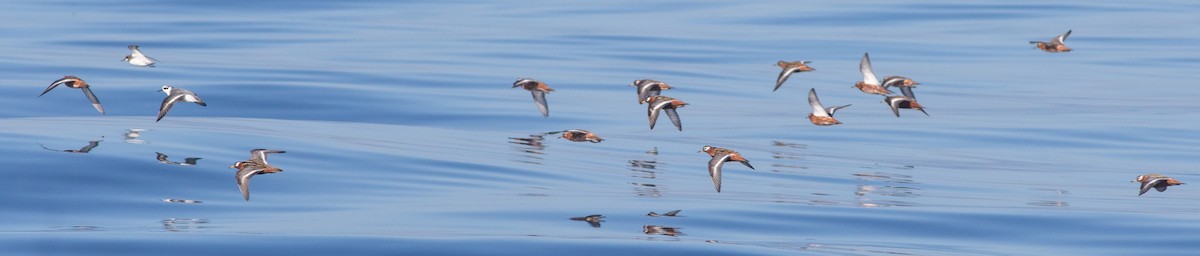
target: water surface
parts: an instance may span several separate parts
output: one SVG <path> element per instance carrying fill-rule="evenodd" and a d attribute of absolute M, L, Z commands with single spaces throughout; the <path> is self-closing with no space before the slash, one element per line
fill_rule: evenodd
<path fill-rule="evenodd" d="M 1199 249 L 1200 228 L 1192 184 L 1136 196 L 1135 175 L 1158 171 L 1186 182 L 1200 180 L 1194 170 L 1198 113 L 1191 88 L 1198 61 L 1197 4 L 1185 1 L 1119 2 L 988 1 L 971 3 L 866 1 L 850 3 L 622 1 L 591 3 L 458 1 L 297 3 L 284 1 L 234 2 L 50 2 L 12 2 L 2 11 L 0 79 L 0 151 L 6 164 L 0 184 L 0 250 L 21 255 L 168 254 L 377 254 L 528 255 L 532 254 L 879 255 L 1068 255 L 1188 254 Z M 906 110 L 896 119 L 878 97 L 849 88 L 859 78 L 858 59 L 868 51 L 878 75 L 905 75 L 922 83 L 916 92 L 931 116 Z M 680 110 L 683 132 L 663 125 L 651 131 L 628 83 L 643 78 L 662 80 L 676 87 L 664 93 L 692 104 Z M 256 148 L 287 150 L 269 160 L 286 171 L 252 178 L 250 201 L 243 200 L 228 166 Z M 697 152 L 704 144 L 736 149 L 753 162 L 756 171 L 734 164 L 726 165 L 722 193 L 715 192 L 705 170 L 708 156 Z M 854 104 L 838 112 L 842 125 L 821 128 L 807 123 L 807 89 L 816 88 L 827 105 Z M 178 104 L 162 122 L 154 122 L 163 83 L 186 88 L 201 95 L 209 105 Z M 61 87 L 37 98 L 46 85 L 66 74 L 88 80 L 109 114 L 99 116 L 78 90 Z M 557 90 L 549 95 L 550 118 L 542 118 L 527 92 L 509 87 L 517 77 L 536 77 Z M 775 93 L 776 60 L 811 60 L 816 72 L 796 74 Z M 1037 51 L 1026 41 L 1046 40 L 1069 29 L 1071 53 L 1053 54 Z M 119 62 L 132 43 L 160 61 L 157 68 L 140 68 Z M 585 128 L 605 138 L 603 143 L 570 142 L 548 132 Z M 606 216 L 598 225 L 568 219 L 593 214 Z M 161 152 L 173 163 L 199 157 L 195 165 L 164 164 L 155 158 Z M 646 217 L 646 213 L 682 210 L 677 217 Z M 94 142 L 88 153 L 65 153 Z"/>

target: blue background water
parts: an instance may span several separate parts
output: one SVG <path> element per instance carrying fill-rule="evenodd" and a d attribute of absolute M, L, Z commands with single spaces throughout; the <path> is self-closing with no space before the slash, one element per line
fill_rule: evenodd
<path fill-rule="evenodd" d="M 1198 183 L 1195 86 L 1200 60 L 1199 4 L 1188 1 L 1122 3 L 1118 1 L 836 2 L 614 1 L 595 3 L 545 1 L 309 2 L 279 1 L 139 1 L 97 2 L 22 1 L 0 7 L 0 143 L 4 166 L 0 171 L 0 250 L 15 255 L 116 254 L 178 255 L 265 254 L 466 254 L 489 255 L 573 254 L 1058 255 L 1188 254 L 1200 250 L 1200 207 L 1192 184 L 1139 196 L 1131 178 L 1155 171 Z M 932 116 L 906 110 L 896 119 L 878 97 L 855 91 L 858 58 L 869 51 L 878 75 L 905 75 L 922 83 L 916 92 Z M 628 83 L 644 78 L 660 79 L 676 87 L 664 93 L 692 104 L 681 110 L 684 132 L 662 127 L 651 131 Z M 248 203 L 238 193 L 229 164 L 246 158 L 253 147 L 288 150 L 270 159 L 286 172 L 254 177 Z M 737 149 L 759 169 L 726 165 L 723 192 L 716 194 L 704 169 L 709 157 L 696 151 L 705 144 Z M 210 106 L 177 105 L 161 123 L 153 122 L 164 83 L 196 91 Z M 807 89 L 816 88 L 827 105 L 855 104 L 838 112 L 842 125 L 821 128 L 807 123 Z M 109 115 L 98 115 L 76 89 L 60 88 L 36 98 L 49 83 L 65 75 L 77 75 L 91 83 Z M 542 119 L 526 91 L 509 88 L 517 77 L 536 77 L 557 90 L 548 95 L 551 117 Z M 816 72 L 796 74 L 775 93 L 776 60 L 811 60 Z M 1048 39 L 1071 28 L 1070 53 L 1042 53 L 1025 42 Z M 607 139 L 602 143 L 573 143 L 543 132 L 586 128 Z M 131 43 L 162 62 L 155 68 L 139 68 L 120 62 Z M 176 161 L 201 156 L 197 166 L 164 165 L 153 159 L 157 151 Z M 607 216 L 599 228 L 567 218 L 592 214 Z M 71 154 L 42 149 L 74 149 L 102 139 L 89 154 Z M 680 217 L 645 217 L 645 213 L 682 209 Z M 201 200 L 200 204 L 166 203 L 163 198 Z M 145 129 L 138 138 L 124 138 L 127 129 Z"/>

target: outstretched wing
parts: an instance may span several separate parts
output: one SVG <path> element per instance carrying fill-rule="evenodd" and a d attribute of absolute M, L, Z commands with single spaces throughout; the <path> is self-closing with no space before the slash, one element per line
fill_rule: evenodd
<path fill-rule="evenodd" d="M 815 92 L 815 88 L 810 89 L 808 96 L 808 101 L 813 109 L 812 115 L 817 116 L 830 117 L 832 113 L 830 113 L 824 108 Z"/>
<path fill-rule="evenodd" d="M 544 91 L 536 90 L 532 90 L 531 93 L 534 101 L 537 106 L 544 117 L 548 117 L 548 105 L 546 100 Z"/>
<path fill-rule="evenodd" d="M 259 149 L 251 150 L 251 157 L 252 161 L 260 162 L 264 164 L 269 164 L 266 160 L 267 154 L 272 153 L 286 153 L 286 151 L 278 150 Z"/>
<path fill-rule="evenodd" d="M 535 83 L 538 81 L 528 78 L 520 78 L 513 83 L 513 87 L 524 87 L 528 84 L 531 83 Z"/>
<path fill-rule="evenodd" d="M 178 94 L 171 95 L 165 98 L 160 105 L 160 110 L 158 113 L 156 121 L 157 122 L 161 120 L 173 106 L 173 105 L 187 95 L 180 93 L 176 93 Z"/>
<path fill-rule="evenodd" d="M 790 68 L 784 68 L 778 76 L 777 78 L 777 82 L 773 90 L 773 91 L 777 91 L 781 86 L 790 76 L 792 74 L 798 70 L 800 68 L 792 67 Z"/>
<path fill-rule="evenodd" d="M 864 55 L 860 62 L 860 72 L 863 74 L 864 78 L 863 82 L 868 84 L 879 85 L 880 83 L 873 71 L 868 54 L 864 52 Z"/>
<path fill-rule="evenodd" d="M 664 111 L 677 129 L 682 132 L 682 127 L 680 118 L 679 117 L 675 108 L 667 108 L 669 109 L 664 109 Z"/>
<path fill-rule="evenodd" d="M 61 84 L 68 83 L 74 83 L 75 79 L 69 76 L 62 78 L 53 82 L 39 95 L 39 97 L 47 93 L 54 88 Z"/>
<path fill-rule="evenodd" d="M 250 178 L 256 174 L 262 171 L 262 169 L 253 169 L 245 168 L 247 169 L 242 169 L 237 172 L 235 177 L 241 193 L 246 201 L 250 200 L 249 199 L 249 186 Z"/>
<path fill-rule="evenodd" d="M 1152 188 L 1155 188 L 1158 183 L 1162 182 L 1166 182 L 1166 178 L 1158 178 L 1142 183 L 1140 187 L 1139 196 L 1147 192 Z M 1161 192 L 1166 189 L 1164 185 L 1163 189 L 1159 190 Z"/>
<path fill-rule="evenodd" d="M 90 89 L 89 87 L 82 87 L 81 89 L 82 91 L 89 100 L 96 110 L 98 110 L 101 114 L 105 114 L 105 112 L 101 104 L 98 99 Z"/>
<path fill-rule="evenodd" d="M 898 96 L 885 96 L 885 100 L 884 100 L 889 106 L 893 112 L 896 117 L 900 117 L 899 112 L 899 105 L 901 101 L 905 100 L 904 97 Z"/>
<path fill-rule="evenodd" d="M 733 155 L 729 154 L 720 154 L 712 157 L 708 165 L 708 169 L 715 188 L 719 193 L 721 189 L 722 175 L 722 167 L 725 162 Z"/>
<path fill-rule="evenodd" d="M 836 114 L 834 113 L 838 110 L 851 106 L 853 104 L 847 104 L 849 105 L 838 106 L 826 108 L 826 110 L 829 114 L 831 117 Z"/>
<path fill-rule="evenodd" d="M 658 87 L 661 82 L 656 81 L 652 80 L 638 80 L 638 90 L 639 104 L 645 103 L 646 98 L 659 95 L 661 88 Z M 658 88 L 660 90 L 653 90 Z"/>
<path fill-rule="evenodd" d="M 916 99 L 911 87 L 905 86 L 899 86 L 900 89 L 902 94 L 905 96 L 910 98 L 914 100 Z"/>
<path fill-rule="evenodd" d="M 1052 41 L 1053 44 L 1064 44 L 1065 39 L 1071 34 L 1071 30 L 1070 30 L 1065 33 L 1055 37 Z"/>
<path fill-rule="evenodd" d="M 657 102 L 649 106 L 648 105 L 649 111 L 649 120 L 650 128 L 653 129 L 655 125 L 656 121 L 659 116 L 660 111 L 671 104 L 671 101 L 663 101 Z M 679 118 L 676 115 L 675 119 Z"/>

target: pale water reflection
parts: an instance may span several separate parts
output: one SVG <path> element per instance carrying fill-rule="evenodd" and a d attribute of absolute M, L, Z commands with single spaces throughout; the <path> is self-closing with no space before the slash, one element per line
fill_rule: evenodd
<path fill-rule="evenodd" d="M 169 218 L 161 221 L 163 229 L 170 232 L 190 232 L 199 231 L 204 228 L 208 228 L 210 221 L 206 219 L 186 218 Z"/>
<path fill-rule="evenodd" d="M 126 133 L 123 135 L 125 143 L 138 144 L 144 144 L 149 142 L 139 139 L 142 135 L 139 133 L 146 131 L 146 129 L 128 129 Z"/>

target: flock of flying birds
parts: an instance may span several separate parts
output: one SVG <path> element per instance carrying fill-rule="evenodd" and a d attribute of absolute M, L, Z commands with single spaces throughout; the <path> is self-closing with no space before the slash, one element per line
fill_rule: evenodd
<path fill-rule="evenodd" d="M 235 174 L 236 182 L 245 200 L 249 201 L 249 180 L 254 175 L 275 173 L 283 170 L 269 164 L 266 160 L 268 153 L 285 153 L 285 151 L 264 149 L 253 149 L 249 160 L 236 162 L 230 167 L 238 170 Z M 162 101 L 157 115 L 156 122 L 160 121 L 175 104 L 181 101 L 195 103 L 201 106 L 208 106 L 205 102 L 193 92 L 186 89 L 164 85 L 160 89 L 167 97 Z M 60 85 L 80 89 L 96 110 L 102 114 L 105 112 L 98 98 L 93 92 L 90 85 L 79 77 L 68 75 L 51 83 L 39 96 L 44 95 Z M 128 45 L 131 54 L 124 57 L 123 61 L 135 66 L 144 67 L 153 67 L 158 61 L 141 52 L 138 45 Z M 64 152 L 77 153 L 86 153 L 98 145 L 99 141 L 93 141 L 80 150 L 60 150 Z M 156 152 L 158 161 L 165 163 L 175 163 L 166 160 L 167 156 Z M 194 165 L 199 158 L 190 158 L 181 165 Z M 179 201 L 173 199 L 164 199 L 164 201 L 172 202 Z M 182 201 L 199 202 L 189 200 Z"/>
<path fill-rule="evenodd" d="M 918 102 L 912 90 L 920 83 L 903 76 L 889 76 L 880 81 L 873 71 L 868 54 L 864 54 L 860 62 L 860 71 L 864 78 L 853 86 L 866 94 L 883 95 L 883 103 L 888 105 L 896 117 L 900 116 L 900 109 L 911 109 L 920 111 L 928 116 L 923 105 Z M 671 89 L 670 84 L 650 79 L 634 80 L 629 86 L 635 87 L 639 104 L 648 104 L 647 113 L 650 129 L 654 128 L 660 113 L 665 113 L 678 130 L 682 132 L 682 124 L 677 110 L 689 104 L 676 98 L 660 95 L 662 91 Z M 275 173 L 283 170 L 269 164 L 266 160 L 269 153 L 286 153 L 280 150 L 253 149 L 249 160 L 235 162 L 230 168 L 238 169 L 235 175 L 237 184 L 245 200 L 249 201 L 249 179 L 254 175 Z M 721 190 L 722 167 L 725 162 L 737 161 L 754 170 L 748 159 L 734 150 L 706 145 L 699 151 L 710 155 L 708 170 L 717 193 Z M 813 125 L 828 126 L 842 124 L 834 116 L 835 112 L 850 105 L 826 107 L 821 103 L 814 88 L 809 90 L 808 101 L 813 110 L 807 117 Z M 165 85 L 159 89 L 167 95 L 160 105 L 156 121 L 160 121 L 175 104 L 182 101 L 208 106 L 195 92 L 184 89 Z M 529 91 L 541 114 L 546 118 L 550 115 L 545 94 L 555 91 L 543 82 L 529 78 L 520 78 L 512 85 Z M 68 75 L 51 83 L 39 96 L 44 95 L 60 85 L 81 90 L 98 112 L 105 114 L 103 107 L 88 83 L 78 77 Z M 1170 186 L 1185 184 L 1172 178 L 1159 174 L 1138 175 L 1133 182 L 1141 183 L 1139 196 L 1153 188 L 1161 192 Z M 810 61 L 779 61 L 776 65 L 783 69 L 777 78 L 774 90 L 778 90 L 792 74 L 816 70 L 807 65 Z M 1070 29 L 1048 42 L 1030 41 L 1037 48 L 1047 52 L 1068 52 L 1072 50 L 1063 43 L 1071 33 Z M 153 67 L 158 61 L 142 53 L 137 45 L 129 45 L 130 54 L 122 60 L 138 67 Z M 586 141 L 596 143 L 603 141 L 597 134 L 585 130 L 561 130 L 562 138 L 574 141 Z M 892 87 L 897 88 L 902 94 L 893 96 Z"/>
<path fill-rule="evenodd" d="M 913 90 L 919 83 L 907 77 L 901 76 L 887 76 L 881 81 L 874 73 L 869 56 L 865 53 L 860 62 L 860 71 L 863 76 L 853 87 L 867 94 L 881 95 L 885 104 L 889 106 L 895 116 L 900 118 L 900 109 L 911 109 L 920 111 L 928 116 L 922 104 L 918 102 Z M 629 86 L 636 87 L 639 104 L 648 104 L 647 112 L 650 129 L 654 128 L 660 112 L 665 113 L 679 131 L 683 130 L 677 110 L 689 104 L 679 99 L 661 95 L 661 92 L 672 88 L 668 83 L 650 79 L 640 79 L 632 82 Z M 726 162 L 734 161 L 742 163 L 750 169 L 754 169 L 748 160 L 734 150 L 706 145 L 700 151 L 709 155 L 708 171 L 717 192 L 721 191 L 722 166 Z M 833 117 L 835 112 L 850 105 L 826 107 L 821 103 L 814 88 L 809 90 L 808 101 L 813 111 L 807 117 L 812 124 L 820 126 L 829 126 L 842 123 Z M 531 78 L 521 78 L 513 83 L 513 88 L 519 87 L 531 92 L 534 101 L 543 116 L 549 117 L 549 109 L 545 94 L 555 91 L 545 83 Z M 1139 196 L 1153 188 L 1161 192 L 1169 186 L 1185 184 L 1172 178 L 1159 174 L 1145 174 L 1136 177 L 1134 181 L 1141 183 Z M 775 64 L 782 69 L 777 78 L 773 91 L 777 91 L 791 75 L 796 73 L 816 71 L 807 65 L 810 61 L 792 61 L 780 61 Z M 1046 52 L 1068 52 L 1072 50 L 1063 43 L 1071 33 L 1070 30 L 1047 41 L 1029 41 L 1037 48 Z M 562 131 L 562 138 L 577 142 L 586 141 L 597 143 L 603 139 L 588 130 L 572 130 Z M 892 87 L 900 90 L 900 95 L 893 95 Z"/>

